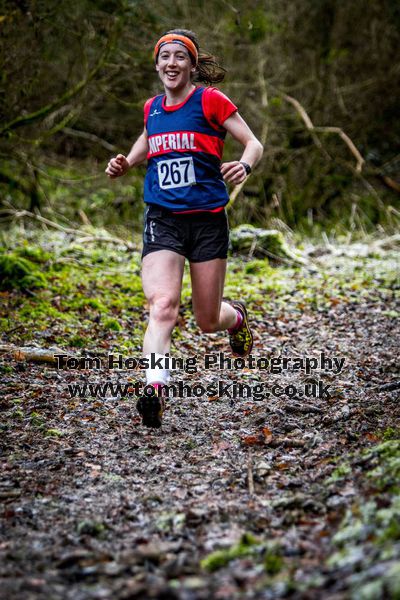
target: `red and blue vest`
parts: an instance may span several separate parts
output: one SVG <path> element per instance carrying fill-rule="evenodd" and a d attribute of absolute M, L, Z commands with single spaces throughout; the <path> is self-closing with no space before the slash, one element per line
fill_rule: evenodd
<path fill-rule="evenodd" d="M 144 186 L 144 199 L 146 203 L 158 205 L 175 212 L 181 212 L 195 210 L 209 210 L 225 206 L 229 199 L 227 189 L 220 172 L 220 168 L 226 130 L 215 119 L 214 123 L 210 111 L 210 104 L 217 102 L 222 98 L 223 108 L 219 111 L 226 118 L 236 110 L 236 106 L 217 89 L 197 87 L 182 103 L 171 107 L 165 106 L 165 94 L 159 95 L 147 101 L 145 107 L 145 123 L 147 131 L 149 149 L 147 157 L 148 163 Z"/>

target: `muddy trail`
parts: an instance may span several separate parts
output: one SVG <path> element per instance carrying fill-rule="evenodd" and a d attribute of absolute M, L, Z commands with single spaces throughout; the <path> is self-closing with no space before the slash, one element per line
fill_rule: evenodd
<path fill-rule="evenodd" d="M 100 368 L 62 368 L 15 359 L 10 352 L 3 351 L 2 370 L 0 484 L 0 597 L 9 600 L 175 598 L 179 599 L 286 598 L 400 598 L 400 447 L 398 283 L 378 271 L 386 261 L 363 262 L 365 286 L 354 287 L 354 259 L 342 259 L 346 274 L 337 275 L 337 261 L 319 262 L 311 272 L 282 268 L 278 277 L 294 281 L 293 288 L 271 292 L 264 306 L 260 261 L 252 261 L 246 271 L 253 286 L 252 322 L 255 336 L 254 363 L 218 363 L 232 358 L 224 334 L 200 335 L 192 321 L 184 295 L 180 337 L 175 345 L 198 361 L 191 374 L 177 369 L 172 382 L 189 385 L 193 398 L 170 397 L 161 430 L 143 428 L 135 409 L 134 384 L 139 378 L 137 372 L 107 368 L 107 356 L 120 353 L 111 335 L 99 351 L 98 319 L 92 330 L 93 348 L 86 356 L 101 356 Z M 54 316 L 43 330 L 25 338 L 25 327 L 18 329 L 21 311 L 32 298 L 21 303 L 19 292 L 2 295 L 7 310 L 16 310 L 16 321 L 5 328 L 4 343 L 49 347 L 62 325 Z M 113 388 L 75 388 L 86 384 L 130 384 L 125 398 Z M 244 265 L 234 263 L 230 289 Z M 144 308 L 136 307 L 130 315 L 145 321 Z M 65 351 L 78 357 L 85 352 L 66 344 Z M 45 300 L 59 305 L 55 292 Z M 320 271 L 329 272 L 329 279 L 320 279 Z M 139 356 L 135 348 L 123 355 Z M 206 353 L 213 364 L 205 368 Z"/>

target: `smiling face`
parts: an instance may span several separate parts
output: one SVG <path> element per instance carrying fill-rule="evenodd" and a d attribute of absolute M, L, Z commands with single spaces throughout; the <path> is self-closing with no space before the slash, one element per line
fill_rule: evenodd
<path fill-rule="evenodd" d="M 192 62 L 187 49 L 180 44 L 174 43 L 169 43 L 162 46 L 158 55 L 156 65 L 156 69 L 163 84 L 166 90 L 173 92 L 179 91 L 191 85 L 191 76 L 196 70 Z"/>

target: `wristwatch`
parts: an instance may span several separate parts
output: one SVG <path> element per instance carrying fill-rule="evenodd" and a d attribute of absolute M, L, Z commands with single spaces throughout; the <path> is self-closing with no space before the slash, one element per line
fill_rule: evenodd
<path fill-rule="evenodd" d="M 249 175 L 252 171 L 250 165 L 243 161 L 238 161 L 244 166 L 246 173 L 246 175 Z"/>

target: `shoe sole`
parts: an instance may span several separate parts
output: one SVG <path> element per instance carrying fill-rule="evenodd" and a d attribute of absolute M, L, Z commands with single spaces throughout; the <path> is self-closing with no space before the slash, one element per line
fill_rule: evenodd
<path fill-rule="evenodd" d="M 136 407 L 138 411 L 142 418 L 142 424 L 147 427 L 154 428 L 160 428 L 162 424 L 162 420 L 161 419 L 164 406 L 163 407 L 163 402 L 160 398 L 156 396 L 143 397 L 139 398 Z"/>
<path fill-rule="evenodd" d="M 242 354 L 233 353 L 234 356 L 243 357 L 247 356 L 251 353 L 254 343 L 254 338 L 250 327 L 248 321 L 248 315 L 246 306 L 243 302 L 237 301 L 236 301 L 231 304 L 234 308 L 238 309 L 242 312 L 243 316 L 244 322 L 250 334 L 251 338 L 251 342 L 250 347 L 246 353 Z"/>

